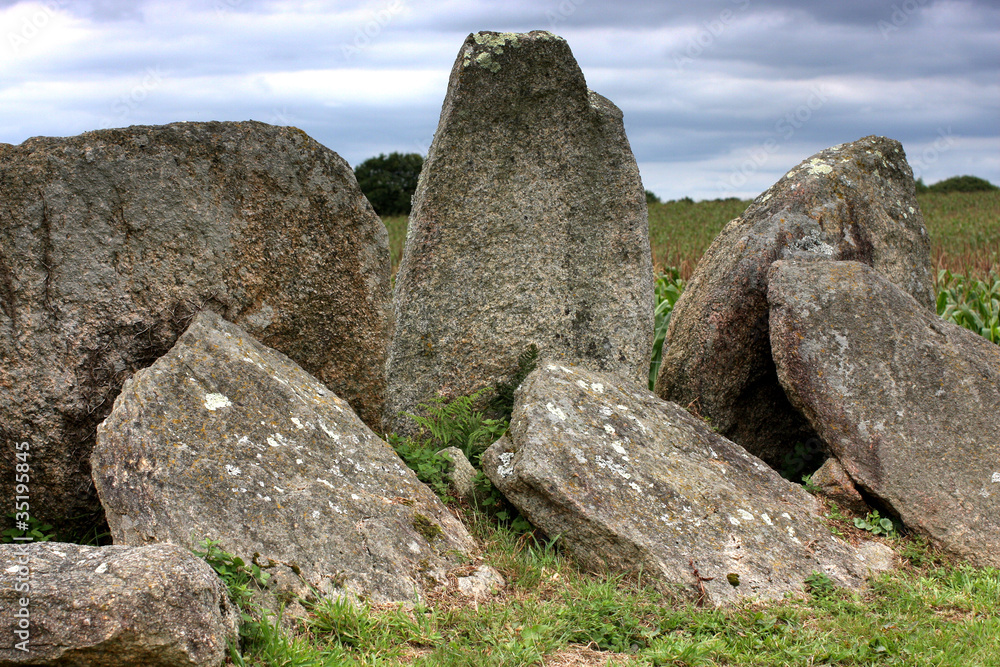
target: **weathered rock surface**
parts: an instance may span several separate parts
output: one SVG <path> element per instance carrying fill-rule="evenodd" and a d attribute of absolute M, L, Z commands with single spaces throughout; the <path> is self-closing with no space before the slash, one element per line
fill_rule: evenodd
<path fill-rule="evenodd" d="M 771 262 L 790 255 L 805 254 L 840 260 L 857 260 L 870 265 L 907 291 L 928 308 L 933 308 L 933 283 L 927 234 L 915 195 L 912 173 L 899 142 L 873 136 L 822 151 L 799 164 L 749 206 L 743 215 L 728 224 L 706 252 L 673 311 L 663 350 L 663 360 L 656 383 L 657 396 L 697 409 L 719 432 L 780 469 L 784 455 L 798 442 L 807 442 L 814 434 L 805 419 L 791 408 L 775 375 L 768 333 L 767 272 Z"/>
<path fill-rule="evenodd" d="M 484 472 L 533 525 L 561 541 L 584 566 L 600 571 L 638 572 L 667 588 L 678 587 L 697 599 L 699 585 L 704 587 L 704 600 L 718 605 L 740 597 L 777 598 L 790 591 L 801 591 L 805 577 L 822 570 L 841 586 L 861 585 L 867 567 L 851 546 L 833 537 L 818 517 L 821 505 L 800 487 L 788 482 L 742 448 L 715 433 L 683 409 L 614 376 L 546 362 L 526 379 L 519 390 L 509 433 L 484 453 Z"/>
<path fill-rule="evenodd" d="M 478 473 L 460 448 L 456 447 L 448 447 L 437 453 L 447 458 L 450 462 L 447 478 L 450 488 L 458 498 L 462 498 L 473 505 L 477 500 L 475 481 Z"/>
<path fill-rule="evenodd" d="M 198 309 L 210 308 L 243 325 L 253 336 L 284 352 L 358 409 L 367 423 L 378 426 L 384 394 L 383 366 L 391 325 L 387 231 L 360 192 L 348 163 L 298 130 L 255 123 L 213 122 L 103 130 L 68 138 L 33 138 L 18 146 L 0 145 L 0 316 L 0 440 L 31 443 L 33 512 L 41 519 L 58 520 L 99 509 L 87 466 L 97 424 L 107 416 L 124 380 L 168 351 Z M 0 458 L 0 497 L 11 498 L 13 448 L 3 448 Z"/>
<path fill-rule="evenodd" d="M 227 642 L 237 640 L 238 613 L 212 568 L 186 550 L 173 545 L 87 547 L 71 543 L 0 544 L 0 610 L 0 632 L 5 639 L 0 647 L 0 666 L 43 665 L 66 665 L 96 667 L 119 667 L 127 664 L 160 667 L 222 665 L 227 654 Z M 28 652 L 16 648 L 21 641 Z"/>
<path fill-rule="evenodd" d="M 456 552 L 471 552 L 475 546 L 464 528 L 391 449 L 355 416 L 348 405 L 283 355 L 265 347 L 236 326 L 209 312 L 202 312 L 168 354 L 127 381 L 111 415 L 100 425 L 92 462 L 94 478 L 116 544 L 167 542 L 193 547 L 206 538 L 221 541 L 220 548 L 248 560 L 257 553 L 257 563 L 273 563 L 278 596 L 285 590 L 304 597 L 313 587 L 321 595 L 357 594 L 374 602 L 410 600 L 430 585 L 446 582 L 446 571 L 458 563 Z"/>
<path fill-rule="evenodd" d="M 653 336 L 653 283 L 644 190 L 622 123 L 622 113 L 609 101 L 589 89 L 567 43 L 561 37 L 538 31 L 524 34 L 482 32 L 468 36 L 455 63 L 437 131 L 422 171 L 409 222 L 407 244 L 395 284 L 396 329 L 389 353 L 386 417 L 390 432 L 411 433 L 416 425 L 400 414 L 437 395 L 455 398 L 511 379 L 518 369 L 518 356 L 531 346 L 645 383 Z"/>
<path fill-rule="evenodd" d="M 817 493 L 836 503 L 840 507 L 855 513 L 863 517 L 871 509 L 864 500 L 847 473 L 835 457 L 829 457 L 811 476 L 810 480 L 811 484 L 818 488 Z"/>
<path fill-rule="evenodd" d="M 926 535 L 943 548 L 983 565 L 1000 566 L 1000 347 L 956 325 L 944 321 L 869 267 L 855 262 L 776 262 L 769 279 L 771 338 L 778 375 L 790 399 L 806 416 L 857 485 L 897 513 L 905 525 Z"/>

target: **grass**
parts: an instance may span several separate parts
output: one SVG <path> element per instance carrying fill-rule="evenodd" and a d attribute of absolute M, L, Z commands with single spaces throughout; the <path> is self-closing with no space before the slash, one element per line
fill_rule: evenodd
<path fill-rule="evenodd" d="M 1000 191 L 963 193 L 924 193 L 917 196 L 931 240 L 931 254 L 935 269 L 985 280 L 991 271 L 1000 274 Z M 695 202 L 688 199 L 649 205 L 650 244 L 653 261 L 658 275 L 675 266 L 683 280 L 688 279 L 704 252 L 728 221 L 741 215 L 750 202 L 736 199 Z M 402 216 L 384 218 L 390 240 L 393 274 L 401 259 L 405 242 L 407 218 Z"/>
<path fill-rule="evenodd" d="M 836 665 L 844 667 L 878 665 L 1000 665 L 1000 614 L 1000 571 L 950 563 L 918 541 L 906 537 L 891 542 L 909 557 L 900 569 L 873 577 L 868 590 L 859 593 L 837 589 L 814 577 L 810 590 L 774 603 L 747 603 L 726 609 L 699 608 L 667 598 L 641 582 L 584 573 L 554 543 L 529 539 L 467 510 L 466 521 L 483 548 L 482 560 L 504 574 L 508 585 L 488 600 L 468 601 L 439 591 L 414 604 L 378 606 L 326 601 L 313 608 L 309 617 L 283 629 L 273 618 L 231 664 L 264 666 L 291 665 L 567 665 Z M 842 531 L 853 530 L 845 521 Z"/>

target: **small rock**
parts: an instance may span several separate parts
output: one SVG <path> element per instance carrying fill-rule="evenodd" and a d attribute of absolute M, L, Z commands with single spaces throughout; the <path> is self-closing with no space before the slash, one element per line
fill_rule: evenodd
<path fill-rule="evenodd" d="M 497 594 L 506 584 L 505 580 L 493 567 L 482 565 L 474 570 L 472 575 L 457 577 L 459 593 L 477 600 L 490 598 Z"/>
<path fill-rule="evenodd" d="M 865 516 L 871 509 L 859 493 L 850 477 L 840 464 L 835 457 L 830 457 L 824 463 L 810 478 L 811 484 L 819 488 L 817 493 L 837 503 L 839 507 L 848 510 L 861 516 Z"/>
<path fill-rule="evenodd" d="M 151 667 L 214 666 L 224 664 L 228 643 L 236 641 L 239 613 L 231 603 L 223 583 L 209 565 L 186 550 L 173 545 L 91 547 L 72 544 L 43 542 L 0 545 L 0 609 L 0 634 L 5 638 L 0 648 L 0 666 L 65 665 L 104 667 L 139 665 Z"/>
<path fill-rule="evenodd" d="M 451 461 L 448 474 L 448 483 L 458 498 L 462 498 L 471 503 L 475 503 L 477 499 L 475 481 L 477 473 L 463 452 L 458 447 L 449 447 L 438 452 L 438 453 Z"/>

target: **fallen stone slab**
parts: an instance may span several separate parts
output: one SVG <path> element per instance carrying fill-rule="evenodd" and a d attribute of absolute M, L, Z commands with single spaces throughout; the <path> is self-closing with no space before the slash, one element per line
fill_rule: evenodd
<path fill-rule="evenodd" d="M 453 67 L 437 131 L 420 175 L 395 288 L 396 329 L 388 354 L 387 430 L 411 435 L 417 425 L 403 414 L 437 396 L 454 398 L 511 381 L 518 371 L 518 359 L 531 345 L 567 360 L 574 360 L 646 383 L 653 339 L 653 280 L 644 189 L 623 126 L 622 113 L 613 103 L 589 89 L 565 39 L 539 30 L 526 34 L 482 32 L 468 36 Z"/>
<path fill-rule="evenodd" d="M 802 254 L 839 260 L 856 260 L 870 265 L 911 294 L 929 310 L 933 310 L 934 295 L 928 236 L 915 194 L 912 173 L 900 143 L 884 137 L 871 136 L 824 150 L 800 163 L 753 201 L 741 217 L 730 222 L 707 250 L 672 313 L 656 383 L 656 394 L 708 417 L 717 431 L 780 470 L 786 455 L 815 436 L 808 422 L 791 407 L 776 377 L 769 342 L 767 290 L 767 273 L 772 262 L 787 256 Z"/>
<path fill-rule="evenodd" d="M 388 236 L 383 224 L 364 198 L 347 162 L 294 127 L 275 127 L 256 122 L 206 122 L 101 130 L 66 138 L 34 137 L 17 146 L 0 144 L 0 314 L 0 440 L 31 444 L 33 516 L 52 523 L 78 515 L 100 513 L 88 466 L 97 426 L 108 414 L 124 380 L 168 351 L 198 310 L 209 308 L 240 324 L 256 338 L 285 353 L 350 403 L 372 427 L 378 428 L 384 396 L 384 362 L 391 326 Z M 13 458 L 5 449 L 0 458 L 0 497 L 13 498 Z"/>
<path fill-rule="evenodd" d="M 208 311 L 198 314 L 170 352 L 126 382 L 111 414 L 100 426 L 92 460 L 94 478 L 115 543 L 135 545 L 163 541 L 196 548 L 203 539 L 217 540 L 224 551 L 265 566 L 274 578 L 276 597 L 353 596 L 375 603 L 412 600 L 428 588 L 447 583 L 447 572 L 475 548 L 463 526 L 392 450 L 354 414 L 349 405 L 283 355 L 260 344 L 243 330 Z"/>
<path fill-rule="evenodd" d="M 869 267 L 856 262 L 782 261 L 772 266 L 769 282 L 771 339 L 778 376 L 792 403 L 805 415 L 856 485 L 896 513 L 907 527 L 930 537 L 935 544 L 975 563 L 1000 567 L 1000 347 L 965 329 L 945 321 Z"/>
<path fill-rule="evenodd" d="M 0 633 L 5 638 L 0 648 L 0 666 L 61 665 L 104 667 L 139 665 L 154 667 L 218 666 L 224 663 L 229 643 L 236 641 L 239 612 L 229 600 L 226 588 L 211 567 L 185 549 L 172 545 L 90 547 L 73 544 L 42 542 L 0 545 L 0 610 Z"/>
<path fill-rule="evenodd" d="M 758 459 L 716 433 L 681 408 L 616 376 L 546 362 L 526 379 L 519 390 L 509 434 L 490 447 L 482 460 L 486 475 L 532 524 L 561 542 L 583 566 L 599 572 L 632 573 L 701 603 L 722 604 L 742 598 L 780 598 L 786 593 L 802 591 L 805 579 L 815 572 L 826 573 L 838 586 L 861 587 L 868 567 L 851 546 L 835 538 L 820 519 L 821 504 L 800 487 L 785 480 Z"/>

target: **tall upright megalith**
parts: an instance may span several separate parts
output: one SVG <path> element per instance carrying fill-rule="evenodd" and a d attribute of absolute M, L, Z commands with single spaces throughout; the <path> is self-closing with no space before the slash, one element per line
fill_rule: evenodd
<path fill-rule="evenodd" d="M 384 361 L 391 325 L 388 237 L 383 224 L 365 199 L 347 162 L 300 131 L 252 122 L 208 122 L 103 130 L 66 138 L 33 138 L 17 146 L 0 144 L 0 493 L 13 499 L 15 443 L 29 443 L 32 516 L 51 521 L 99 511 L 88 462 L 98 424 L 107 416 L 124 381 L 169 350 L 197 310 L 211 309 L 240 324 L 256 338 L 288 355 L 348 402 L 370 424 L 378 428 L 384 394 Z"/>
<path fill-rule="evenodd" d="M 589 89 L 565 39 L 543 31 L 523 34 L 482 32 L 468 36 L 454 64 L 439 124 L 415 194 L 404 255 L 395 286 L 396 330 L 389 350 L 386 422 L 391 431 L 408 432 L 413 424 L 401 414 L 436 396 L 453 397 L 505 382 L 517 371 L 517 358 L 533 343 L 543 352 L 645 382 L 653 337 L 653 282 L 644 191 L 618 107 Z"/>

